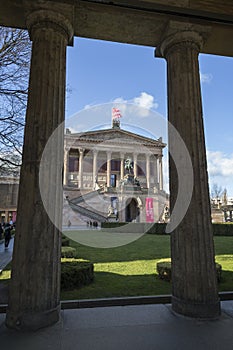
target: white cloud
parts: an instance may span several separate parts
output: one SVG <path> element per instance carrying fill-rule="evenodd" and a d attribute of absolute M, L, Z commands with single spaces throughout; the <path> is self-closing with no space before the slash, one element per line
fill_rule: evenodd
<path fill-rule="evenodd" d="M 158 103 L 155 103 L 154 100 L 154 96 L 151 95 L 145 92 L 141 92 L 140 96 L 133 99 L 133 102 L 140 107 L 147 109 L 157 109 L 158 107 Z"/>
<path fill-rule="evenodd" d="M 122 97 L 119 97 L 115 99 L 114 98 L 113 103 L 125 103 L 129 102 Z"/>
<path fill-rule="evenodd" d="M 218 151 L 212 152 L 214 151 L 207 151 L 208 175 L 209 173 L 210 189 L 214 183 L 216 183 L 223 188 L 226 188 L 229 195 L 233 195 L 233 180 L 232 182 L 233 176 L 233 154 L 227 155 L 222 152 Z"/>
<path fill-rule="evenodd" d="M 219 151 L 214 152 L 210 151 L 207 151 L 208 169 L 209 175 L 212 176 L 221 176 L 226 177 L 233 176 L 233 154 L 231 155 L 226 155 L 223 153 Z"/>
<path fill-rule="evenodd" d="M 209 73 L 200 73 L 200 77 L 201 83 L 208 83 L 208 84 L 212 81 L 213 77 L 213 75 Z"/>
<path fill-rule="evenodd" d="M 158 108 L 158 104 L 154 100 L 154 96 L 151 95 L 145 92 L 141 92 L 141 94 L 140 95 L 129 100 L 124 99 L 123 97 L 119 97 L 113 100 L 113 103 L 120 105 L 118 106 L 123 114 L 126 108 L 126 106 L 128 111 L 129 111 L 130 107 L 130 103 L 132 106 L 131 105 L 132 112 L 134 111 L 135 113 L 135 107 L 137 107 L 137 113 L 138 117 L 147 117 L 149 114 L 149 110 L 153 110 Z M 129 104 L 128 106 L 125 104 Z"/>

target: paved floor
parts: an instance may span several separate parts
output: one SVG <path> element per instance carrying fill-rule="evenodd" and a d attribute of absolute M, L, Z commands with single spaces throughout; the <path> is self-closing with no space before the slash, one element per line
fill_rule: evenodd
<path fill-rule="evenodd" d="M 233 350 L 233 301 L 224 301 L 222 304 L 222 315 L 219 320 L 213 321 L 205 321 L 195 320 L 172 314 L 170 305 L 147 305 L 85 309 L 63 310 L 61 314 L 61 321 L 54 326 L 32 333 L 21 333 L 6 329 L 4 324 L 5 314 L 0 315 L 0 343 L 1 349 L 14 350 L 23 350 L 27 349 L 40 350 L 72 350 L 76 349 L 83 350 L 159 350 Z"/>

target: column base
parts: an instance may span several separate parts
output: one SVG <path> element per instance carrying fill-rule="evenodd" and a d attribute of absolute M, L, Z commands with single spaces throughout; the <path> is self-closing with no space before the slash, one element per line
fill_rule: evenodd
<path fill-rule="evenodd" d="M 221 314 L 220 300 L 219 299 L 212 303 L 201 303 L 189 301 L 186 301 L 178 298 L 174 296 L 172 296 L 172 310 L 175 312 L 184 316 L 195 318 L 208 319 L 218 319 Z"/>
<path fill-rule="evenodd" d="M 5 323 L 8 328 L 17 330 L 28 331 L 35 331 L 41 328 L 47 327 L 52 325 L 58 322 L 60 318 L 60 312 L 61 308 L 60 303 L 56 308 L 49 310 L 48 310 L 41 312 L 27 312 L 23 313 L 19 316 L 12 311 L 7 311 L 6 319 Z"/>

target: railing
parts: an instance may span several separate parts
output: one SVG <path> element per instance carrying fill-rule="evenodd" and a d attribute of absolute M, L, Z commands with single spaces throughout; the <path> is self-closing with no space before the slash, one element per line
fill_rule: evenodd
<path fill-rule="evenodd" d="M 75 211 L 76 211 L 82 215 L 83 215 L 99 222 L 107 222 L 108 220 L 108 218 L 102 215 L 88 209 L 78 205 L 69 200 L 68 199 L 69 206 Z"/>
<path fill-rule="evenodd" d="M 96 190 L 95 190 L 91 192 L 89 192 L 76 198 L 74 198 L 71 200 L 69 201 L 72 202 L 74 204 L 78 204 L 83 202 L 87 199 L 93 198 L 95 196 L 101 193 L 103 191 L 100 189 Z"/>

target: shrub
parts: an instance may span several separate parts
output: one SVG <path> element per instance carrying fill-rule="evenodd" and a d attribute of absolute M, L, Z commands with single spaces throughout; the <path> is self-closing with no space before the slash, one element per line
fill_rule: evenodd
<path fill-rule="evenodd" d="M 213 234 L 217 236 L 233 236 L 233 223 L 229 223 L 231 222 L 227 223 L 213 223 Z"/>
<path fill-rule="evenodd" d="M 63 246 L 61 249 L 61 257 L 64 258 L 75 258 L 76 256 L 76 249 L 72 247 L 67 246 Z"/>
<path fill-rule="evenodd" d="M 90 284 L 93 281 L 94 277 L 94 267 L 92 263 L 88 262 L 81 262 L 77 260 L 73 260 L 71 261 L 62 261 L 61 266 L 61 289 L 64 290 L 79 288 L 79 287 Z"/>
<path fill-rule="evenodd" d="M 167 281 L 171 281 L 171 263 L 170 259 L 166 259 L 168 260 L 159 261 L 156 265 L 156 268 L 159 278 L 164 280 Z"/>
<path fill-rule="evenodd" d="M 166 234 L 166 232 L 165 232 L 167 224 L 165 223 L 153 223 L 155 224 L 151 225 L 146 233 L 149 234 Z"/>
<path fill-rule="evenodd" d="M 101 224 L 101 228 L 115 228 L 120 227 L 128 224 L 126 223 L 128 222 L 102 222 Z"/>
<path fill-rule="evenodd" d="M 70 245 L 70 241 L 69 238 L 68 238 L 64 236 L 62 236 L 62 246 L 66 247 Z"/>
<path fill-rule="evenodd" d="M 217 263 L 215 263 L 216 265 L 216 271 L 217 277 L 217 281 L 220 282 L 222 277 L 222 268 L 221 264 Z"/>
<path fill-rule="evenodd" d="M 171 259 L 166 259 L 159 261 L 156 265 L 156 269 L 158 273 L 159 278 L 166 281 L 171 281 L 172 277 L 171 268 Z M 222 267 L 220 264 L 216 263 L 215 262 L 216 268 L 217 281 L 220 282 L 221 280 L 222 271 Z"/>

